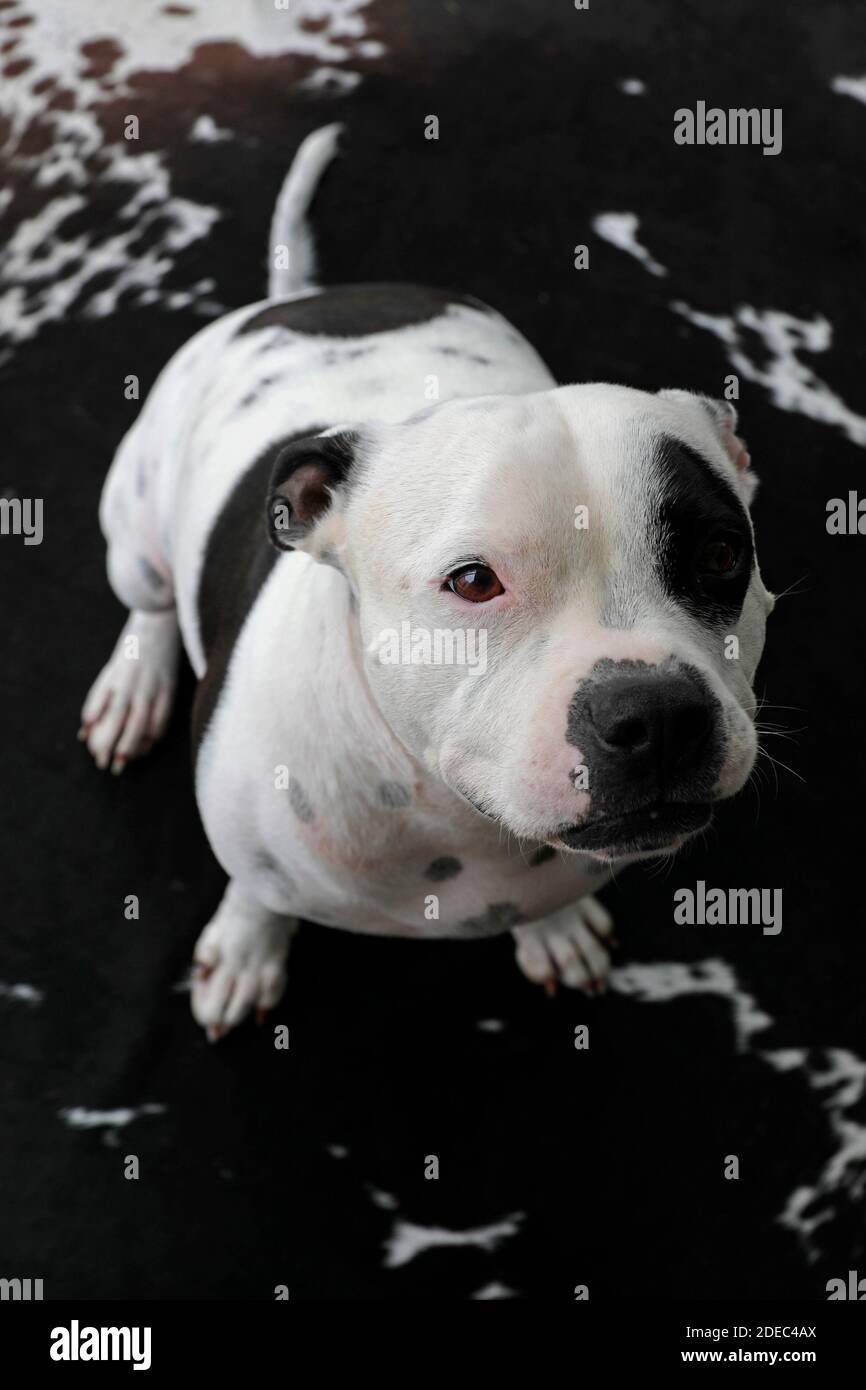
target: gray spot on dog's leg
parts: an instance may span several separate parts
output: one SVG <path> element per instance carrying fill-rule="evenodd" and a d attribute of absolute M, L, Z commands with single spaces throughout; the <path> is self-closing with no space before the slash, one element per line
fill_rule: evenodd
<path fill-rule="evenodd" d="M 149 587 L 155 591 L 160 591 L 164 589 L 165 585 L 164 579 L 146 557 L 139 555 L 138 560 L 139 568 Z"/>
<path fill-rule="evenodd" d="M 478 934 L 489 935 L 500 934 L 509 930 L 520 923 L 523 915 L 513 903 L 498 903 L 490 905 L 484 913 L 477 917 L 466 919 L 461 922 L 461 929 Z"/>
<path fill-rule="evenodd" d="M 295 892 L 297 886 L 290 873 L 286 870 L 266 851 L 261 850 L 254 853 L 254 865 L 257 873 L 270 877 L 277 881 L 278 885 L 290 893 Z"/>
<path fill-rule="evenodd" d="M 290 776 L 288 789 L 290 804 L 298 819 L 304 823 L 311 823 L 314 817 L 313 809 L 301 785 L 294 776 Z"/>
<path fill-rule="evenodd" d="M 390 781 L 380 783 L 378 790 L 378 797 L 380 804 L 390 809 L 400 809 L 409 805 L 412 799 L 411 789 L 400 783 Z"/>
<path fill-rule="evenodd" d="M 425 877 L 434 882 L 441 882 L 456 876 L 463 868 L 461 861 L 454 857 L 444 856 L 433 860 L 425 871 Z"/>

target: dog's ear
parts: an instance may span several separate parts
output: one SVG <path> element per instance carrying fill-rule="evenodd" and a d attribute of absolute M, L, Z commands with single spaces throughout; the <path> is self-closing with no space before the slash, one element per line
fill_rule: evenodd
<path fill-rule="evenodd" d="M 709 417 L 716 433 L 735 469 L 737 485 L 743 501 L 750 506 L 759 482 L 751 468 L 751 459 L 744 441 L 737 433 L 738 419 L 735 407 L 728 401 L 682 390 L 662 390 L 658 394 L 662 398 L 693 406 L 701 410 L 704 418 Z"/>
<path fill-rule="evenodd" d="M 358 439 L 354 431 L 344 430 L 333 434 L 314 435 L 289 442 L 277 455 L 271 475 L 267 508 L 268 533 L 273 544 L 280 550 L 303 549 L 317 558 L 324 558 L 341 543 L 343 536 L 341 511 Z"/>

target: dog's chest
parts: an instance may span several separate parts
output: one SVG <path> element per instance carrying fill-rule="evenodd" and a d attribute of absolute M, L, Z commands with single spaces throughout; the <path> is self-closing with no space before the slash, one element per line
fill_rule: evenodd
<path fill-rule="evenodd" d="M 500 934 L 516 925 L 543 917 L 577 898 L 588 886 L 603 881 L 603 873 L 572 856 L 561 857 L 546 849 L 523 852 L 486 834 L 457 834 L 435 807 L 415 800 L 403 783 L 380 783 L 375 799 L 359 798 L 354 807 L 343 807 L 341 815 L 319 824 L 300 784 L 286 790 L 293 802 L 291 834 L 283 818 L 261 837 L 266 847 L 251 848 L 247 867 L 259 892 L 271 894 L 273 908 L 322 923 L 362 932 L 424 937 L 482 937 Z"/>

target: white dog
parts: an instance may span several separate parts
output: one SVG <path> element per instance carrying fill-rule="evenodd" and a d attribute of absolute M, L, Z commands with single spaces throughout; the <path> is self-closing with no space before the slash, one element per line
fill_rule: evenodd
<path fill-rule="evenodd" d="M 467 937 L 513 931 L 520 967 L 535 982 L 597 988 L 605 977 L 610 916 L 590 893 L 616 863 L 675 850 L 748 780 L 756 752 L 752 683 L 772 602 L 759 574 L 747 506 L 754 484 L 730 406 L 680 391 L 645 392 L 602 384 L 557 387 L 535 350 L 496 312 L 464 295 L 398 283 L 315 289 L 306 212 L 339 130 L 328 126 L 303 142 L 277 203 L 270 245 L 275 264 L 268 299 L 230 314 L 199 332 L 168 364 L 115 457 L 100 506 L 112 588 L 132 614 L 84 705 L 82 733 L 98 765 L 118 771 L 160 736 L 170 715 L 180 638 L 200 682 L 194 713 L 197 800 L 213 850 L 231 879 L 218 912 L 199 939 L 192 1011 L 213 1037 L 278 1000 L 298 918 L 372 934 Z"/>

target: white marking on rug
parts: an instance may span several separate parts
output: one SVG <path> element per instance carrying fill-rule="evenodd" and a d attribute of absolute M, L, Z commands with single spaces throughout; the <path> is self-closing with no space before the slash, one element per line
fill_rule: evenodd
<path fill-rule="evenodd" d="M 664 1003 L 694 994 L 712 994 L 726 1001 L 730 1007 L 738 1052 L 757 1056 L 778 1072 L 801 1074 L 827 1117 L 829 1137 L 835 1141 L 835 1148 L 813 1182 L 803 1184 L 792 1192 L 776 1221 L 794 1234 L 810 1263 L 822 1253 L 814 1236 L 819 1227 L 834 1219 L 847 1204 L 850 1215 L 860 1209 L 866 1188 L 866 1123 L 852 1114 L 866 1096 L 866 1062 L 847 1049 L 787 1047 L 764 1049 L 754 1046 L 754 1037 L 775 1022 L 740 985 L 732 966 L 717 958 L 687 964 L 676 962 L 629 965 L 613 970 L 610 977 L 610 988 L 644 1003 Z"/>
<path fill-rule="evenodd" d="M 106 1127 L 115 1129 L 127 1126 L 139 1117 L 156 1115 L 166 1113 L 166 1105 L 149 1103 L 136 1107 L 124 1107 L 111 1110 L 98 1110 L 80 1106 L 63 1109 L 58 1114 L 71 1129 L 86 1129 Z"/>
<path fill-rule="evenodd" d="M 846 95 L 866 104 L 866 77 L 857 78 L 844 76 L 838 76 L 833 78 L 831 85 L 832 90 L 839 94 Z"/>
<path fill-rule="evenodd" d="M 80 314 L 101 317 L 113 314 L 123 293 L 132 305 L 156 304 L 169 310 L 188 309 L 209 318 L 223 312 L 212 278 L 201 276 L 184 288 L 169 290 L 163 286 L 181 250 L 206 239 L 221 211 L 176 195 L 171 188 L 165 151 L 136 152 L 135 142 L 106 140 L 99 118 L 104 108 L 128 97 L 134 115 L 135 74 L 175 71 L 191 61 L 202 44 L 235 43 L 255 58 L 292 54 L 304 59 L 327 76 L 352 87 L 360 78 L 343 65 L 380 56 L 384 47 L 367 36 L 363 13 L 370 0 L 313 0 L 278 11 L 271 0 L 239 6 L 235 0 L 189 0 L 184 14 L 166 13 L 165 0 L 136 0 L 135 4 L 115 5 L 103 0 L 34 0 L 0 13 L 0 40 L 13 45 L 7 59 L 27 62 L 28 68 L 0 84 L 0 114 L 8 119 L 11 133 L 4 152 L 12 172 L 11 187 L 4 190 L 3 207 L 14 206 L 17 187 L 57 192 L 45 205 L 20 217 L 0 263 L 0 326 L 12 344 L 32 337 L 44 325 L 67 317 L 81 296 Z M 91 207 L 90 189 L 96 194 L 103 185 L 131 185 L 125 204 L 67 240 L 60 226 L 68 216 Z M 190 139 L 212 140 L 231 138 L 205 113 L 193 124 Z M 27 155 L 20 140 L 38 133 L 40 154 Z M 159 232 L 145 251 L 135 243 L 155 223 Z M 73 110 L 50 110 L 47 103 L 60 97 L 72 98 Z M 96 42 L 105 46 L 106 61 L 83 50 Z M 88 300 L 87 285 L 97 275 L 105 282 Z M 34 89 L 47 81 L 55 84 L 48 94 Z M 11 26 L 25 14 L 32 22 L 20 28 Z M 322 25 L 315 31 L 302 27 L 312 19 Z"/>
<path fill-rule="evenodd" d="M 665 276 L 669 273 L 666 268 L 653 258 L 649 251 L 638 241 L 637 236 L 640 221 L 634 213 L 607 212 L 593 216 L 592 226 L 597 235 L 614 246 L 637 259 L 654 276 Z"/>
<path fill-rule="evenodd" d="M 396 1196 L 383 1190 L 367 1185 L 367 1191 L 369 1196 L 374 1205 L 381 1210 L 393 1211 L 397 1209 L 398 1203 Z"/>
<path fill-rule="evenodd" d="M 497 1222 L 462 1231 L 451 1230 L 439 1227 L 427 1227 L 399 1219 L 395 1220 L 392 1232 L 385 1244 L 386 1253 L 385 1266 L 391 1268 L 401 1267 L 431 1249 L 447 1247 L 472 1247 L 488 1252 L 497 1250 L 503 1241 L 518 1234 L 520 1222 L 525 1218 L 525 1213 L 517 1212 Z"/>
<path fill-rule="evenodd" d="M 774 1021 L 758 1007 L 753 997 L 741 989 L 731 966 L 719 959 L 707 959 L 689 964 L 674 962 L 628 965 L 612 970 L 609 983 L 612 989 L 646 1003 L 666 1002 L 692 994 L 713 994 L 727 1001 L 731 1005 L 737 1050 L 741 1054 L 749 1051 L 753 1034 L 768 1027 Z"/>
<path fill-rule="evenodd" d="M 34 1006 L 40 1004 L 44 1001 L 44 992 L 26 983 L 8 984 L 0 982 L 0 998 L 8 998 Z"/>
<path fill-rule="evenodd" d="M 862 1104 L 866 1087 L 866 1062 L 846 1049 L 823 1049 L 824 1066 L 805 1063 L 804 1071 L 810 1086 L 818 1093 L 820 1102 L 828 1117 L 830 1130 L 836 1141 L 836 1147 L 813 1183 L 801 1186 L 792 1193 L 779 1219 L 780 1223 L 796 1235 L 810 1262 L 817 1260 L 822 1253 L 814 1237 L 817 1229 L 837 1216 L 836 1204 L 840 1194 L 848 1198 L 851 1215 L 861 1209 L 866 1185 L 866 1123 L 849 1113 Z"/>
<path fill-rule="evenodd" d="M 831 324 L 821 315 L 809 321 L 776 309 L 758 310 L 749 305 L 738 306 L 733 315 L 712 315 L 694 309 L 681 300 L 670 305 L 675 312 L 692 324 L 713 334 L 724 344 L 730 364 L 739 375 L 764 387 L 777 408 L 802 415 L 821 423 L 840 428 L 854 444 L 866 448 L 866 417 L 855 412 L 808 366 L 799 360 L 799 353 L 826 353 L 832 342 Z M 760 368 L 747 351 L 743 331 L 752 331 L 760 338 L 769 358 L 766 366 Z"/>
<path fill-rule="evenodd" d="M 292 53 L 322 64 L 342 64 L 358 56 L 368 59 L 382 56 L 383 46 L 367 38 L 363 13 L 370 0 L 310 0 L 278 10 L 272 0 L 256 0 L 251 4 L 239 4 L 237 0 L 186 0 L 187 14 L 165 14 L 165 0 L 135 0 L 135 4 L 118 4 L 111 0 L 33 0 L 3 13 L 0 29 L 24 14 L 32 21 L 27 26 L 9 29 L 8 38 L 17 40 L 13 58 L 29 60 L 31 67 L 12 81 L 3 83 L 2 107 L 13 116 L 17 129 L 44 109 L 45 97 L 33 93 L 33 87 L 49 78 L 78 96 L 77 106 L 89 106 L 109 93 L 124 94 L 133 75 L 145 72 L 174 72 L 188 64 L 202 44 L 236 43 L 257 59 Z M 94 76 L 91 58 L 81 50 L 97 40 L 114 44 L 117 52 L 107 73 Z M 303 27 L 312 20 L 322 24 L 316 31 Z"/>
<path fill-rule="evenodd" d="M 233 139 L 233 131 L 219 126 L 209 114 L 204 113 L 198 116 L 189 134 L 189 140 L 206 143 L 214 143 Z"/>

